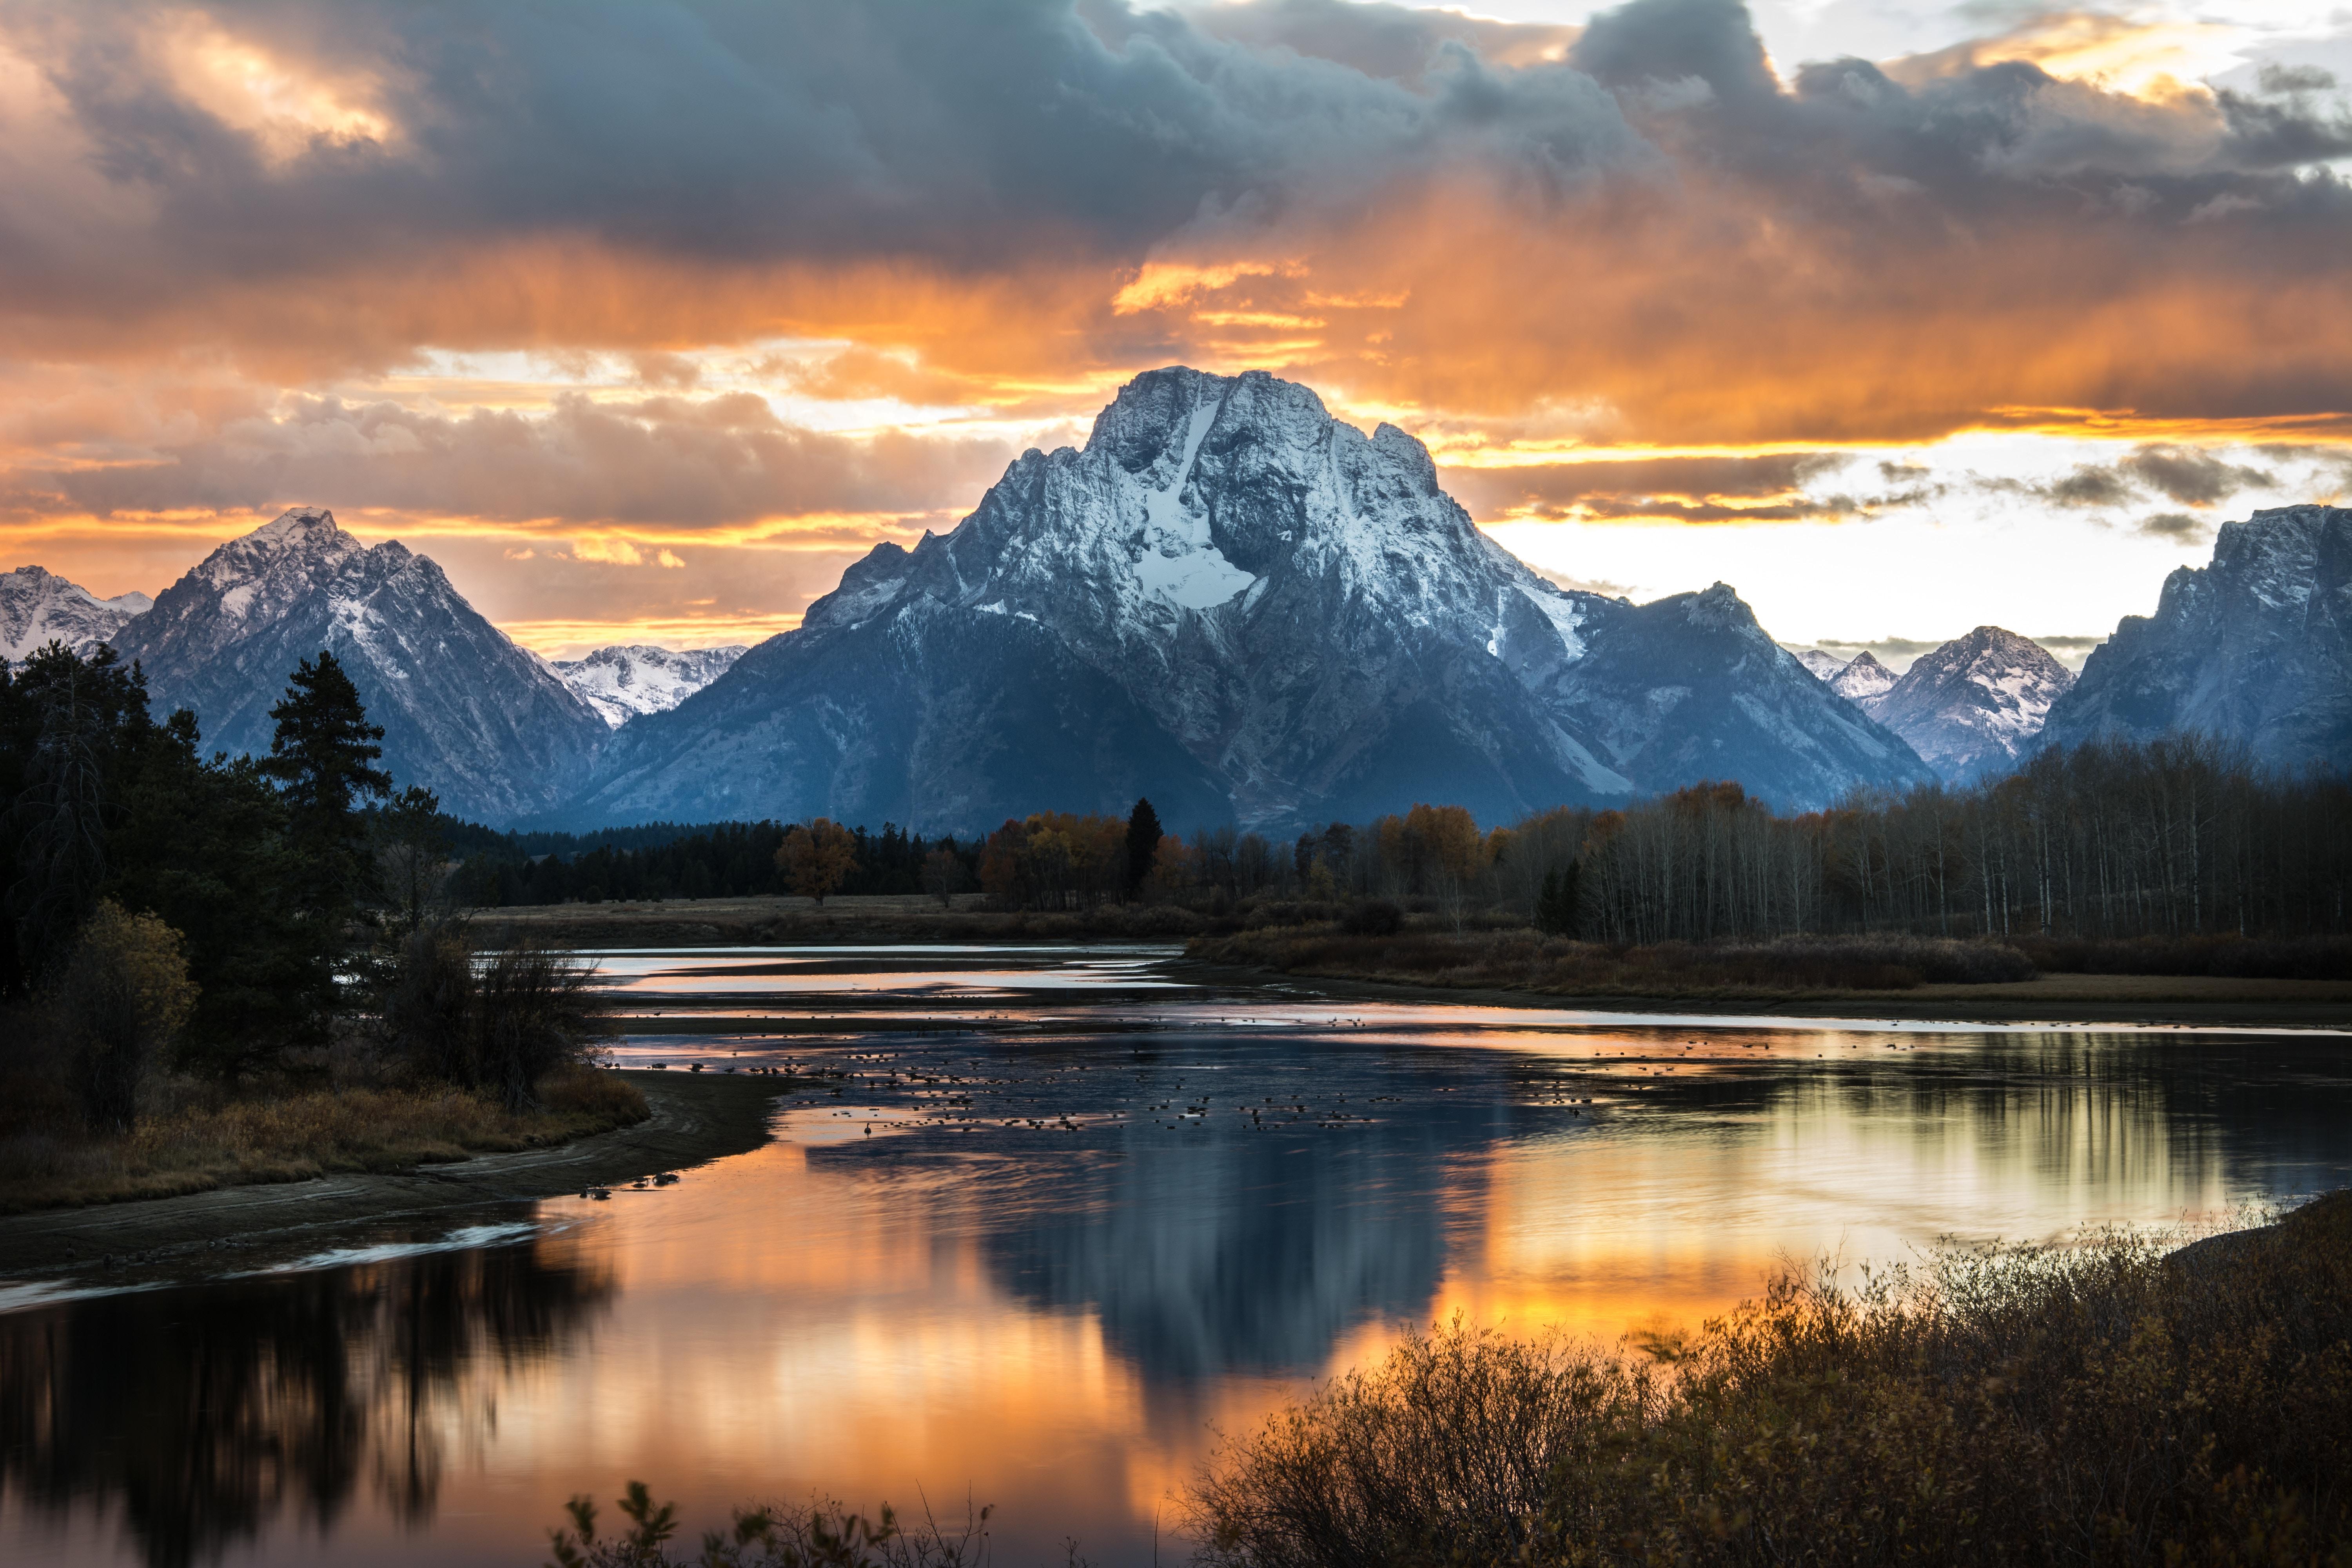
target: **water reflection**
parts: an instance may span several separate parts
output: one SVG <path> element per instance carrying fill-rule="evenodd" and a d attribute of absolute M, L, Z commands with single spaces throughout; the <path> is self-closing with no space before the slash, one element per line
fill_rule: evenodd
<path fill-rule="evenodd" d="M 136 1557 L 163 1568 L 213 1559 L 231 1543 L 289 1526 L 328 1535 L 362 1489 L 404 1531 L 429 1524 L 451 1460 L 480 1444 L 490 1427 L 497 1382 L 580 1332 L 613 1294 L 608 1270 L 583 1263 L 557 1241 L 174 1290 L 100 1297 L 0 1319 L 0 1486 L 49 1510 L 115 1513 Z"/>
<path fill-rule="evenodd" d="M 1154 1515 L 1207 1451 L 1212 1426 L 1241 1432 L 1306 1380 L 1360 1363 L 1404 1326 L 1451 1311 L 1603 1334 L 1721 1311 L 1783 1258 L 1903 1259 L 1940 1237 L 2059 1239 L 2092 1226 L 2173 1222 L 2352 1180 L 2352 1083 L 2341 1038 L 1619 1021 L 1424 1005 L 1346 1008 L 1188 990 L 1118 955 L 829 953 L 646 955 L 623 979 L 688 1012 L 630 1040 L 630 1059 L 741 1067 L 796 1060 L 852 1075 L 778 1106 L 776 1142 L 657 1189 L 535 1205 L 538 1240 L 0 1313 L 0 1556 L 11 1561 L 191 1563 L 231 1547 L 238 1562 L 527 1562 L 564 1496 L 644 1476 L 706 1521 L 734 1501 L 826 1490 L 855 1502 L 961 1496 L 1001 1504 L 1005 1562 L 1050 1561 L 1066 1533 L 1101 1564 L 1150 1561 Z M 893 1010 L 940 978 L 1043 976 L 1024 1001 L 971 1007 L 955 1027 Z M 713 1013 L 753 1009 L 778 1027 L 720 1037 L 692 1020 L 701 980 Z"/>

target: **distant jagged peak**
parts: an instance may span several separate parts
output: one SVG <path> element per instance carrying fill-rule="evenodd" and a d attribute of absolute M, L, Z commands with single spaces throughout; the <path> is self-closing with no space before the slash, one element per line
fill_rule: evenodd
<path fill-rule="evenodd" d="M 1861 702 L 1883 694 L 1895 685 L 1897 678 L 1864 648 L 1828 681 L 1832 690 L 1850 700 Z"/>
<path fill-rule="evenodd" d="M 613 729 L 641 714 L 668 710 L 725 673 L 749 649 L 742 644 L 679 651 L 654 645 L 612 645 L 595 649 L 575 659 L 554 662 L 548 667 Z"/>
<path fill-rule="evenodd" d="M 2013 690 L 2021 684 L 2039 690 L 2043 702 L 2072 686 L 2076 677 L 2041 644 L 1996 626 L 1980 626 L 1920 657 L 1897 684 L 1916 688 L 1957 678 L 1991 688 Z"/>
<path fill-rule="evenodd" d="M 153 605 L 147 594 L 132 592 L 107 599 L 38 565 L 27 564 L 0 575 L 0 661 L 20 661 L 53 640 L 60 642 L 86 657 Z"/>
<path fill-rule="evenodd" d="M 1826 683 L 1846 668 L 1848 661 L 1820 648 L 1806 648 L 1799 650 L 1791 650 L 1801 664 L 1811 673 Z"/>

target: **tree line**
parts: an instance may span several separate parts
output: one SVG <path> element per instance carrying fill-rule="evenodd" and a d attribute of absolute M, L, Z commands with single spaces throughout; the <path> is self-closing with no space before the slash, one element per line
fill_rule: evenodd
<path fill-rule="evenodd" d="M 793 824 L 720 825 L 639 849 L 602 847 L 572 858 L 476 858 L 466 875 L 486 902 L 793 892 L 945 894 L 975 889 L 1002 910 L 1079 910 L 1140 899 L 1220 913 L 1255 900 L 1324 906 L 1391 900 L 1451 914 L 1508 911 L 1552 932 L 1619 944 L 1884 930 L 1937 935 L 2119 937 L 2341 932 L 2352 929 L 2352 783 L 2340 773 L 2280 774 L 2206 735 L 2185 734 L 2143 742 L 2104 741 L 2038 755 L 2014 773 L 1960 788 L 1932 783 L 1900 793 L 1859 789 L 1828 810 L 1780 814 L 1732 782 L 1704 783 L 1618 809 L 1558 807 L 1484 830 L 1462 806 L 1423 804 L 1363 823 L 1332 822 L 1283 840 L 1230 826 L 1168 835 L 1146 799 L 1129 816 L 1035 812 L 972 840 L 841 828 L 847 865 L 821 889 L 786 847 Z"/>
<path fill-rule="evenodd" d="M 499 1091 L 515 1108 L 529 1104 L 541 1072 L 574 1056 L 593 1027 L 585 976 L 556 956 L 511 952 L 478 970 L 452 934 L 448 822 L 429 790 L 396 788 L 355 687 L 331 652 L 300 662 L 271 712 L 275 735 L 266 756 L 205 755 L 196 717 L 184 709 L 156 720 L 142 671 L 102 647 L 87 658 L 53 642 L 14 668 L 0 660 L 0 875 L 10 940 L 0 942 L 0 1004 L 10 1008 L 10 1071 L 39 1068 L 69 1079 L 91 1130 L 127 1128 L 146 1076 L 158 1065 L 227 1082 L 287 1072 L 320 1076 L 327 1050 L 365 1026 L 374 1046 L 436 1077 Z M 418 1013 L 420 940 L 441 965 L 432 1019 Z"/>

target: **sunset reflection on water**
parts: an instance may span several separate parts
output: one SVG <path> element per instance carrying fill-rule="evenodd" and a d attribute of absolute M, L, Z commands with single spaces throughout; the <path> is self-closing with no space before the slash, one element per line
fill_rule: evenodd
<path fill-rule="evenodd" d="M 965 1499 L 997 1504 L 1001 1562 L 1058 1561 L 1064 1535 L 1105 1564 L 1175 1555 L 1171 1501 L 1223 1432 L 1240 1435 L 1311 1381 L 1372 1359 L 1406 1327 L 1447 1316 L 1616 1338 L 1723 1311 L 1785 1260 L 1914 1261 L 1938 1240 L 2063 1240 L 2099 1226 L 2206 1224 L 2259 1201 L 2343 1184 L 2352 1173 L 2352 1086 L 2340 1037 L 1585 1022 L 1494 1009 L 1339 1007 L 1305 999 L 1170 991 L 1171 973 L 1069 967 L 1049 951 L 1008 964 L 1001 950 L 857 973 L 877 1008 L 852 1037 L 694 1033 L 690 1016 L 628 1042 L 629 1060 L 831 1064 L 865 1076 L 780 1106 L 775 1143 L 690 1171 L 677 1186 L 518 1206 L 531 1240 L 29 1308 L 0 1318 L 0 1556 L 26 1563 L 312 1563 L 330 1538 L 337 1562 L 532 1563 L 565 1498 L 644 1478 L 701 1528 L 735 1502 L 824 1493 L 961 1517 Z M 842 1008 L 841 991 L 799 986 L 792 964 L 748 954 L 713 991 L 661 983 L 675 956 L 621 977 L 635 995 L 725 1018 L 744 992 L 767 1016 Z M 1026 997 L 969 1026 L 908 1033 L 895 982 L 984 963 Z"/>

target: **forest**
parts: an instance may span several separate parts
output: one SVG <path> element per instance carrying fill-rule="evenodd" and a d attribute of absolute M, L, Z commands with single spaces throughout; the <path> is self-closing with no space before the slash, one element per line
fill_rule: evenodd
<path fill-rule="evenodd" d="M 1899 795 L 1860 791 L 1824 812 L 1779 813 L 1733 782 L 1706 783 L 1618 809 L 1556 808 L 1483 829 L 1461 806 L 1423 804 L 1361 824 L 1331 823 L 1283 841 L 1229 826 L 1164 836 L 1146 800 L 1128 817 L 1040 811 L 974 839 L 927 839 L 894 825 L 854 830 L 855 866 L 834 891 L 855 895 L 979 891 L 1001 910 L 1085 910 L 1133 899 L 1178 904 L 1214 916 L 1289 903 L 1307 909 L 1382 901 L 1450 919 L 1513 917 L 1556 934 L 1615 944 L 1758 939 L 1799 932 L 1899 931 L 1942 937 L 2345 933 L 2352 874 L 2352 784 L 2342 775 L 2269 773 L 2210 738 L 2190 734 L 2143 743 L 2105 742 L 2037 756 L 2017 772 L 1960 789 L 1927 784 Z M 666 843 L 529 853 L 520 836 L 478 843 L 459 878 L 468 901 L 488 905 L 775 894 L 793 890 L 776 856 L 787 825 L 766 823 L 674 830 Z"/>
<path fill-rule="evenodd" d="M 296 1171 L 413 1164 L 422 1150 L 511 1145 L 643 1117 L 642 1096 L 584 1064 L 603 1036 L 590 971 L 564 955 L 516 947 L 478 955 L 448 896 L 451 827 L 428 790 L 395 787 L 355 688 L 329 652 L 290 671 L 268 755 L 205 755 L 194 714 L 153 718 L 142 674 L 102 647 L 87 658 L 54 643 L 15 668 L 0 662 L 0 875 L 12 940 L 0 943 L 0 1207 L 177 1191 Z"/>

